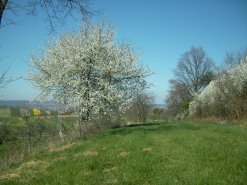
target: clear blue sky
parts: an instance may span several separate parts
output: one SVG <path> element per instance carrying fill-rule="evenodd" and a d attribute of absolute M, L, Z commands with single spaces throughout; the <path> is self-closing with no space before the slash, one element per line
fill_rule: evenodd
<path fill-rule="evenodd" d="M 247 0 L 151 0 L 94 0 L 91 7 L 98 10 L 102 13 L 98 18 L 103 18 L 106 22 L 110 22 L 117 27 L 117 39 L 120 41 L 128 41 L 141 50 L 142 56 L 142 62 L 150 67 L 156 73 L 148 80 L 154 84 L 151 90 L 156 96 L 156 103 L 163 103 L 169 87 L 168 80 L 173 76 L 172 71 L 175 67 L 180 55 L 189 49 L 192 45 L 197 46 L 202 46 L 208 54 L 218 65 L 222 64 L 227 51 L 235 51 L 241 48 L 247 48 Z M 30 17 L 24 16 L 19 24 L 0 29 L 0 58 L 6 58 L 0 62 L 0 70 L 6 69 L 11 64 L 9 76 L 22 76 L 25 78 L 28 70 L 29 56 L 31 52 L 36 51 L 49 40 L 46 27 L 48 25 L 43 22 L 41 17 Z M 28 82 L 23 79 L 10 83 L 5 89 L 0 89 L 1 99 L 14 99 L 18 100 L 27 99 L 32 99 L 39 92 L 31 86 Z M 61 32 L 71 30 L 78 28 L 79 22 L 72 22 L 61 29 Z"/>

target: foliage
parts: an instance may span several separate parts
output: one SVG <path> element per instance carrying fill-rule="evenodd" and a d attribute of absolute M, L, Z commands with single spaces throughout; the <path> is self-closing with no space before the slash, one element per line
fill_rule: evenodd
<path fill-rule="evenodd" d="M 52 110 L 50 111 L 50 115 L 55 116 L 59 115 L 58 114 L 58 111 Z"/>
<path fill-rule="evenodd" d="M 108 130 L 100 134 L 89 136 L 77 142 L 55 148 L 38 156 L 29 159 L 7 171 L 0 173 L 0 184 L 38 185 L 45 184 L 96 184 L 148 184 L 152 185 L 177 184 L 212 184 L 223 185 L 227 184 L 236 185 L 243 185 L 246 183 L 247 165 L 247 160 L 246 156 L 247 150 L 247 129 L 236 125 L 205 124 L 188 122 L 164 122 L 160 124 L 156 123 Z"/>
<path fill-rule="evenodd" d="M 9 117 L 0 117 L 0 123 L 4 123 L 8 121 L 9 119 Z"/>
<path fill-rule="evenodd" d="M 22 116 L 23 116 L 23 117 L 27 115 L 34 116 L 35 116 L 33 110 L 31 109 L 26 109 L 26 110 Z"/>
<path fill-rule="evenodd" d="M 159 116 L 163 113 L 164 109 L 162 108 L 154 108 L 153 110 L 153 114 L 157 116 Z"/>
<path fill-rule="evenodd" d="M 132 117 L 136 123 L 146 123 L 148 116 L 148 115 L 151 111 L 153 102 L 154 102 L 154 96 L 150 93 L 143 90 L 139 91 L 138 91 L 133 95 L 133 99 L 131 103 L 130 101 L 130 107 L 127 112 L 127 115 Z"/>
<path fill-rule="evenodd" d="M 3 144 L 3 143 L 7 138 L 9 134 L 10 131 L 9 130 L 6 124 L 0 124 L 0 145 Z"/>
<path fill-rule="evenodd" d="M 50 115 L 50 111 L 44 110 L 40 110 L 40 115 L 45 116 L 49 116 Z"/>
<path fill-rule="evenodd" d="M 58 123 L 58 119 L 54 117 L 44 118 L 37 120 L 37 118 L 32 116 L 28 118 L 28 124 L 24 118 L 18 117 L 11 117 L 1 120 L 0 127 L 0 171 L 3 169 L 7 169 L 14 164 L 18 163 L 27 157 L 48 149 L 52 145 L 59 143 L 75 140 L 71 133 L 73 132 L 74 126 L 75 118 L 61 118 L 64 126 L 65 126 L 67 131 L 63 130 L 64 134 L 63 140 L 60 139 L 58 134 L 59 132 Z M 29 148 L 29 144 L 31 149 L 28 153 Z"/>
<path fill-rule="evenodd" d="M 20 117 L 21 115 L 20 108 L 18 107 L 10 107 L 11 112 L 11 116 Z"/>
<path fill-rule="evenodd" d="M 183 102 L 188 100 L 191 96 L 188 89 L 186 85 L 176 81 L 177 80 L 171 80 L 169 81 L 170 85 L 169 89 L 168 94 L 165 100 L 167 107 L 171 109 L 178 108 L 181 104 Z"/>

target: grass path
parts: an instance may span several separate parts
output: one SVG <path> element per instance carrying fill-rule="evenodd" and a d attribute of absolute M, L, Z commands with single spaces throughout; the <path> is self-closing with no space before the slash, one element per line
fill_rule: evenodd
<path fill-rule="evenodd" d="M 93 184 L 97 185 L 102 184 L 143 185 L 158 185 L 173 184 L 184 185 L 189 184 L 216 185 L 235 185 L 246 184 L 247 180 L 247 128 L 242 128 L 238 126 L 229 125 L 200 124 L 188 122 L 171 122 L 166 123 L 137 126 L 108 130 L 100 134 L 85 138 L 76 143 L 61 147 L 62 148 L 50 151 L 24 162 L 23 163 L 0 175 L 0 184 L 24 184 L 51 185 Z"/>

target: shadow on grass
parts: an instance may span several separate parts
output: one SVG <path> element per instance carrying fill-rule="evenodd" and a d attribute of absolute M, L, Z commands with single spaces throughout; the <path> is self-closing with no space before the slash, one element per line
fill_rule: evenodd
<path fill-rule="evenodd" d="M 164 124 L 166 123 L 145 123 L 143 124 L 135 124 L 123 126 L 122 128 L 129 127 L 133 127 L 146 126 L 151 126 Z"/>
<path fill-rule="evenodd" d="M 158 132 L 156 133 L 164 132 L 168 132 L 176 130 L 176 131 L 189 130 L 199 130 L 203 127 L 195 124 L 178 122 L 173 123 L 165 122 L 163 123 L 156 123 L 138 124 L 130 125 L 118 128 L 115 128 L 106 132 L 110 135 L 115 135 L 113 134 L 123 135 L 130 134 L 136 132 Z"/>

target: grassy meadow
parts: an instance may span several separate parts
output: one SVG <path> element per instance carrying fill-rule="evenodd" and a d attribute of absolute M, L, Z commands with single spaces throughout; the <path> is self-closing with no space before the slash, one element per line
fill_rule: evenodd
<path fill-rule="evenodd" d="M 17 165 L 6 171 L 2 171 L 0 177 L 0 185 L 15 184 L 22 185 L 66 184 L 113 184 L 136 185 L 140 184 L 144 185 L 183 184 L 224 185 L 246 184 L 247 180 L 247 128 L 228 124 L 221 125 L 217 124 L 206 124 L 190 122 L 164 122 L 160 123 L 153 123 L 145 125 L 133 126 L 106 130 L 99 134 L 85 137 L 77 142 L 58 147 L 31 158 Z"/>

